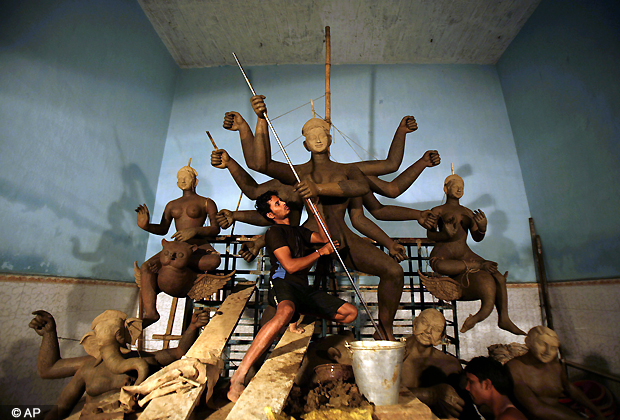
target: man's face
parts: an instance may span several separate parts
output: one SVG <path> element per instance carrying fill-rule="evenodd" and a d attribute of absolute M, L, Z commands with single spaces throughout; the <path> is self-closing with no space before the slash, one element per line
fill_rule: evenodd
<path fill-rule="evenodd" d="M 326 152 L 329 148 L 331 142 L 327 134 L 323 128 L 319 127 L 315 127 L 308 131 L 306 135 L 306 138 L 304 143 L 309 151 L 315 153 L 322 153 Z"/>
<path fill-rule="evenodd" d="M 451 180 L 447 186 L 446 184 L 446 195 L 449 197 L 458 199 L 462 198 L 464 190 L 464 182 L 460 179 L 459 178 Z"/>
<path fill-rule="evenodd" d="M 532 339 L 529 344 L 529 349 L 533 356 L 537 359 L 543 363 L 548 363 L 554 360 L 557 356 L 559 345 L 559 341 L 554 337 L 548 335 L 544 335 L 540 334 Z"/>
<path fill-rule="evenodd" d="M 441 341 L 445 325 L 440 316 L 432 316 L 432 314 L 423 313 L 416 318 L 413 329 L 413 334 L 419 343 L 425 346 L 433 346 L 438 345 Z"/>
<path fill-rule="evenodd" d="M 468 372 L 466 374 L 467 381 L 466 385 L 466 389 L 470 394 L 474 403 L 478 405 L 484 404 L 486 402 L 487 394 L 489 393 L 488 386 L 487 382 L 491 382 L 487 380 L 480 382 L 478 377 Z"/>
<path fill-rule="evenodd" d="M 182 170 L 178 172 L 177 177 L 178 180 L 177 185 L 181 190 L 185 191 L 193 189 L 195 185 L 195 179 L 188 171 Z"/>
<path fill-rule="evenodd" d="M 271 213 L 273 220 L 282 220 L 289 216 L 288 215 L 290 211 L 288 207 L 284 201 L 280 200 L 280 198 L 276 196 L 272 196 L 268 202 L 270 206 L 271 212 L 267 214 L 269 216 Z"/>

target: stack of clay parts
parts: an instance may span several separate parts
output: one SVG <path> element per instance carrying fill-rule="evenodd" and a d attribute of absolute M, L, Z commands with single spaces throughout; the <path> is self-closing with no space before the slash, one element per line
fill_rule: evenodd
<path fill-rule="evenodd" d="M 611 392 L 603 385 L 598 382 L 590 380 L 583 380 L 574 382 L 574 385 L 581 390 L 602 413 L 607 419 L 612 420 L 616 419 L 616 406 Z M 583 413 L 583 408 L 579 405 L 568 403 L 574 409 Z M 589 412 L 585 413 L 590 418 L 594 418 L 593 414 Z"/>

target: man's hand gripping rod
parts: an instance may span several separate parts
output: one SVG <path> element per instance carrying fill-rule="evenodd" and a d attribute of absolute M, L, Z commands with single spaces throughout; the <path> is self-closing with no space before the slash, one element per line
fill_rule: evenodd
<path fill-rule="evenodd" d="M 306 199 L 307 205 L 316 216 L 321 228 L 327 237 L 353 288 L 360 301 L 363 305 L 365 310 L 375 329 L 379 334 L 381 338 L 385 340 L 386 338 L 382 331 L 380 329 L 372 316 L 366 303 L 347 268 L 333 241 L 325 224 L 314 204 L 310 199 Z M 300 184 L 301 180 L 292 163 L 271 122 L 266 112 L 264 112 L 264 117 L 276 140 L 280 148 L 298 183 Z M 257 95 L 235 53 L 233 52 L 233 56 L 241 71 L 243 76 L 249 87 L 253 95 Z"/>

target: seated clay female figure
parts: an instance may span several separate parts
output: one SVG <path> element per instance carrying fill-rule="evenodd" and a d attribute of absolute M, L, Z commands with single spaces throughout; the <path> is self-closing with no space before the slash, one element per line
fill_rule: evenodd
<path fill-rule="evenodd" d="M 437 242 L 430 255 L 430 263 L 433 270 L 437 273 L 450 277 L 460 284 L 462 288 L 462 296 L 458 299 L 464 301 L 481 300 L 481 309 L 474 315 L 470 315 L 464 323 L 460 331 L 465 332 L 472 328 L 475 324 L 487 318 L 496 305 L 499 318 L 498 327 L 516 334 L 526 334 L 511 321 L 508 314 L 506 282 L 506 277 L 499 272 L 496 263 L 486 260 L 473 252 L 467 244 L 467 236 L 469 231 L 474 241 L 479 242 L 484 238 L 487 226 L 487 219 L 481 210 L 473 211 L 459 204 L 459 200 L 463 196 L 464 182 L 460 176 L 453 174 L 446 178 L 444 185 L 444 191 L 447 197 L 446 203 L 431 210 L 439 219 L 438 224 L 438 232 L 434 229 L 428 231 L 428 239 Z"/>
<path fill-rule="evenodd" d="M 136 208 L 138 226 L 150 233 L 158 235 L 166 235 L 173 220 L 176 228 L 176 233 L 171 237 L 176 241 L 183 241 L 196 247 L 189 260 L 188 267 L 198 272 L 204 272 L 216 269 L 220 265 L 221 257 L 208 242 L 219 233 L 220 229 L 215 219 L 218 210 L 216 204 L 210 199 L 196 194 L 196 186 L 198 182 L 196 170 L 189 166 L 191 162 L 179 170 L 177 176 L 178 180 L 177 185 L 183 192 L 182 196 L 166 204 L 160 224 L 149 223 L 150 217 L 147 206 L 143 204 Z M 159 317 L 156 307 L 156 296 L 161 291 L 166 292 L 158 282 L 158 273 L 162 266 L 159 252 L 141 265 L 140 270 L 141 282 L 140 293 L 144 308 L 142 320 L 145 327 L 157 321 Z M 204 226 L 208 216 L 210 226 Z M 185 287 L 171 287 L 177 291 Z M 170 279 L 166 278 L 166 283 L 170 285 Z"/>

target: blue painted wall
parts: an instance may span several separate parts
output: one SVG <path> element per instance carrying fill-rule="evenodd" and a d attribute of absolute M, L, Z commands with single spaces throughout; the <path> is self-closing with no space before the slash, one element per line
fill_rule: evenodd
<path fill-rule="evenodd" d="M 136 228 L 134 207 L 139 203 L 153 204 L 167 130 L 177 68 L 136 1 L 13 0 L 3 2 L 0 16 L 0 196 L 0 271 L 133 281 L 132 261 L 143 259 L 148 235 Z"/>
<path fill-rule="evenodd" d="M 472 249 L 488 259 L 497 261 L 501 270 L 510 270 L 509 282 L 535 281 L 528 224 L 529 209 L 511 130 L 497 73 L 494 66 L 392 65 L 372 66 L 332 66 L 332 119 L 336 127 L 350 138 L 351 146 L 337 133 L 331 150 L 333 158 L 341 163 L 370 158 L 365 149 L 380 158 L 385 158 L 395 129 L 404 115 L 415 114 L 420 128 L 416 133 L 409 134 L 402 169 L 413 163 L 428 149 L 438 149 L 442 157 L 442 165 L 425 171 L 411 189 L 396 200 L 382 201 L 424 209 L 439 205 L 443 198 L 443 180 L 450 172 L 450 161 L 466 183 L 462 204 L 473 209 L 482 208 L 489 220 L 489 232 L 485 240 L 478 244 L 472 243 Z M 256 119 L 249 103 L 250 93 L 237 67 L 222 67 L 179 72 L 157 194 L 156 206 L 150 213 L 158 220 L 166 203 L 181 195 L 176 185 L 176 173 L 191 156 L 199 175 L 198 193 L 213 198 L 220 208 L 234 209 L 240 193 L 227 171 L 213 168 L 208 164 L 212 147 L 205 134 L 209 129 L 219 147 L 227 149 L 233 157 L 244 164 L 237 133 L 222 129 L 224 112 L 234 110 L 240 112 L 254 128 Z M 324 66 L 268 66 L 247 69 L 255 89 L 266 96 L 269 113 L 284 145 L 300 137 L 302 124 L 311 116 L 310 105 L 276 118 L 314 98 L 318 114 L 324 115 L 324 99 L 317 99 L 324 94 Z M 379 222 L 391 237 L 422 237 L 426 232 L 415 222 Z M 310 158 L 299 139 L 287 148 L 294 163 L 303 163 Z M 160 237 L 153 237 L 149 242 L 147 257 L 160 250 Z M 236 234 L 259 233 L 261 229 L 239 224 L 235 230 Z M 247 198 L 242 201 L 241 209 L 254 208 Z M 256 180 L 265 181 L 265 176 L 255 174 Z M 275 153 L 275 159 L 283 160 L 281 153 Z"/>
<path fill-rule="evenodd" d="M 616 186 L 620 173 L 620 3 L 616 1 L 544 0 L 503 55 L 497 66 L 516 145 L 531 213 L 542 241 L 549 280 L 567 280 L 616 277 L 620 276 L 620 195 Z"/>

